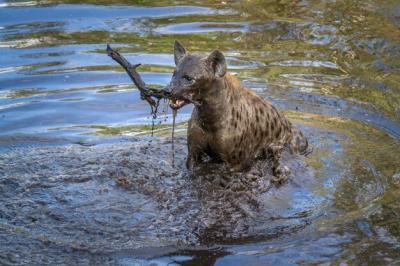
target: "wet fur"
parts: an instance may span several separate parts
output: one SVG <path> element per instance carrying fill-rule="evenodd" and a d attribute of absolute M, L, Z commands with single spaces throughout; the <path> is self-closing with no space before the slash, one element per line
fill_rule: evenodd
<path fill-rule="evenodd" d="M 171 85 L 178 98 L 189 94 L 196 102 L 188 127 L 188 150 L 187 167 L 192 168 L 202 161 L 203 155 L 207 155 L 214 159 L 222 161 L 230 165 L 234 170 L 241 171 L 248 169 L 257 158 L 271 156 L 273 163 L 273 173 L 279 180 L 287 178 L 288 170 L 278 164 L 284 147 L 288 146 L 292 151 L 301 153 L 307 151 L 307 140 L 299 130 L 293 126 L 289 120 L 270 103 L 266 101 L 253 92 L 243 87 L 238 79 L 225 71 L 220 72 L 220 76 L 212 74 L 217 64 L 221 64 L 221 56 L 216 62 L 212 62 L 213 54 L 204 60 L 197 55 L 186 55 L 178 59 L 176 71 Z M 196 77 L 195 84 L 185 87 L 179 87 L 179 78 L 183 75 L 190 75 Z M 217 66 L 222 68 L 227 66 Z M 222 64 L 225 64 L 224 58 Z"/>

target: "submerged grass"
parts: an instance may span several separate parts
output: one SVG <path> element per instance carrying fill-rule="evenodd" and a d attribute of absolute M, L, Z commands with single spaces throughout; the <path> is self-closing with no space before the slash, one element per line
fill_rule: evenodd
<path fill-rule="evenodd" d="M 86 134 L 91 134 L 107 136 L 128 135 L 151 135 L 153 129 L 155 136 L 164 137 L 170 136 L 170 133 L 173 128 L 171 124 L 154 124 L 154 129 L 151 124 L 149 125 L 138 125 L 116 126 L 97 125 L 83 126 L 78 126 L 86 128 L 93 129 L 96 131 Z M 185 131 L 187 126 L 187 122 L 176 123 L 177 134 L 179 132 Z"/>

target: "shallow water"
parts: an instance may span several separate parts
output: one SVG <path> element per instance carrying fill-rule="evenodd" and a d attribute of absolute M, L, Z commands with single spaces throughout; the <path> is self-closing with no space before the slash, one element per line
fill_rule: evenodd
<path fill-rule="evenodd" d="M 122 1 L 51 1 L 0 1 L 0 202 L 0 264 L 77 264 L 144 265 L 154 263 L 158 265 L 283 265 L 346 262 L 350 264 L 400 265 L 400 86 L 400 4 L 396 1 L 222 1 L 140 1 L 136 4 Z M 253 177 L 230 173 L 220 165 L 204 165 L 193 175 L 183 168 L 186 154 L 185 125 L 191 111 L 190 105 L 179 111 L 174 167 L 170 141 L 172 114 L 164 105 L 156 122 L 155 138 L 150 136 L 152 122 L 149 108 L 141 99 L 125 72 L 105 54 L 106 42 L 123 52 L 131 62 L 145 64 L 139 68 L 146 83 L 155 87 L 167 85 L 173 69 L 172 45 L 177 38 L 191 51 L 206 53 L 220 48 L 227 56 L 230 71 L 236 73 L 244 84 L 275 104 L 307 135 L 315 151 L 307 157 L 285 154 L 284 161 L 292 170 L 289 182 L 281 187 L 270 183 L 269 162 L 258 162 Z"/>

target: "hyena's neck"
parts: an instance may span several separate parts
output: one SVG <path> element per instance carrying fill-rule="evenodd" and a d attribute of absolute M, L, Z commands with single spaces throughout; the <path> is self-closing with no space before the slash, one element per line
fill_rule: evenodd
<path fill-rule="evenodd" d="M 207 89 L 201 91 L 205 92 L 201 96 L 202 104 L 195 107 L 199 118 L 201 121 L 201 125 L 205 130 L 210 131 L 217 131 L 224 124 L 223 121 L 226 117 L 227 113 L 230 109 L 228 105 L 233 104 L 229 102 L 229 96 L 235 86 L 240 86 L 240 82 L 236 84 L 237 79 L 227 73 L 223 78 L 217 79 L 212 82 Z"/>

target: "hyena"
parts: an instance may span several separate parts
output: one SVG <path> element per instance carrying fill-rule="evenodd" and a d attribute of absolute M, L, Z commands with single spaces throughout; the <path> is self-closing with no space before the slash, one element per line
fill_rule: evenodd
<path fill-rule="evenodd" d="M 186 164 L 189 169 L 201 162 L 203 155 L 225 162 L 234 170 L 243 171 L 250 168 L 257 158 L 270 155 L 272 159 L 272 168 L 275 181 L 283 182 L 290 172 L 288 168 L 279 163 L 284 146 L 288 146 L 292 152 L 305 153 L 308 146 L 307 140 L 300 130 L 294 127 L 288 119 L 269 102 L 263 99 L 250 90 L 243 87 L 238 79 L 227 72 L 226 60 L 222 52 L 215 50 L 206 57 L 196 54 L 188 53 L 177 40 L 174 45 L 174 57 L 176 68 L 169 86 L 172 96 L 170 104 L 171 108 L 177 109 L 189 103 L 195 104 L 188 126 L 188 156 Z"/>

